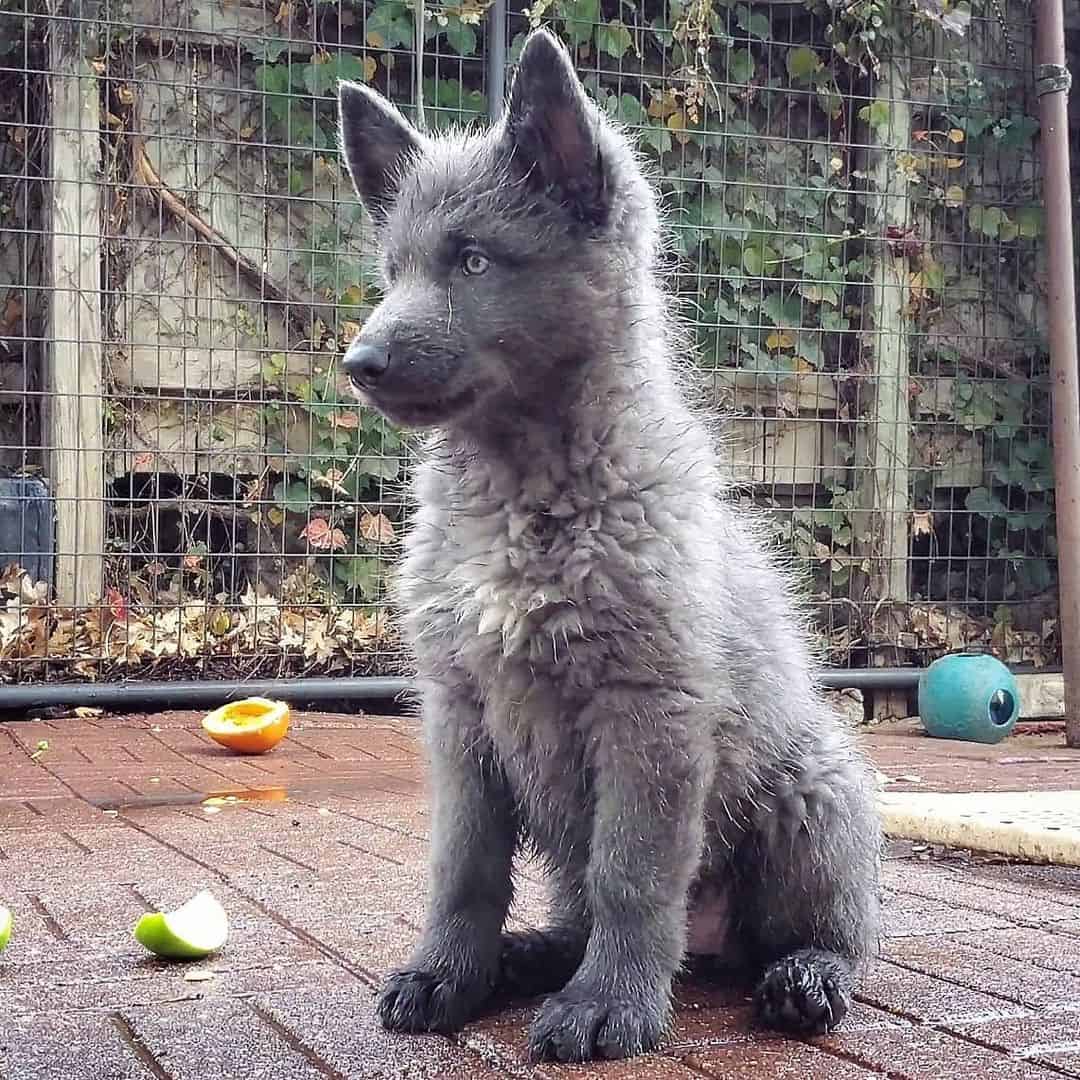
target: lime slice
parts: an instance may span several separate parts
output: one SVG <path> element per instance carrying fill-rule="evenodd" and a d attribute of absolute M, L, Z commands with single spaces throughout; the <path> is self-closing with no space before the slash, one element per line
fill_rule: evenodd
<path fill-rule="evenodd" d="M 12 912 L 6 907 L 0 905 L 0 952 L 2 952 L 9 942 L 12 934 L 13 920 Z"/>
<path fill-rule="evenodd" d="M 217 899 L 207 890 L 203 890 L 179 908 L 169 913 L 155 912 L 142 915 L 134 928 L 135 939 L 150 951 L 161 957 L 172 959 L 202 959 L 224 946 L 228 933 L 228 919 L 225 911 Z"/>

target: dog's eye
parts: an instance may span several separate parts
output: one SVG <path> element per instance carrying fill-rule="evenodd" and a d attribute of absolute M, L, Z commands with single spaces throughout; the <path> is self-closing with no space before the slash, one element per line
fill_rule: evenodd
<path fill-rule="evenodd" d="M 463 256 L 461 265 L 463 271 L 466 275 L 473 276 L 482 274 L 488 269 L 490 262 L 488 258 L 482 253 L 474 249 L 466 251 Z"/>

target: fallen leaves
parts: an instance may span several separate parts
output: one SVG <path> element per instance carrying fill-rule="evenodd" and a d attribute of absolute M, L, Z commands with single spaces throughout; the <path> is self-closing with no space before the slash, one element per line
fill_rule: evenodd
<path fill-rule="evenodd" d="M 913 606 L 907 612 L 910 631 L 914 633 L 920 647 L 935 656 L 966 649 L 989 648 L 1002 662 L 1042 667 L 1052 662 L 1055 654 L 1054 639 L 1057 629 L 1055 619 L 1045 619 L 1040 631 L 1021 629 L 1001 621 L 973 616 L 957 608 Z"/>
<path fill-rule="evenodd" d="M 34 581 L 17 565 L 0 572 L 0 661 L 67 663 L 72 674 L 93 679 L 101 660 L 127 667 L 174 658 L 269 656 L 293 657 L 327 667 L 347 667 L 353 658 L 392 641 L 388 618 L 384 611 L 346 607 L 316 593 L 302 571 L 286 580 L 282 587 L 287 600 L 250 586 L 238 599 L 167 599 L 165 594 L 132 599 L 111 588 L 100 605 L 81 609 L 64 608 L 51 599 L 47 584 Z M 325 544 L 342 543 L 326 521 Z M 389 522 L 377 526 L 384 534 Z"/>

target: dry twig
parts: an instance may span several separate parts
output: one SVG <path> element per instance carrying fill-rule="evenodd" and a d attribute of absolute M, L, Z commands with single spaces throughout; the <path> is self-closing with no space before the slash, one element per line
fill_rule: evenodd
<path fill-rule="evenodd" d="M 163 209 L 213 246 L 218 253 L 257 288 L 263 300 L 269 300 L 284 305 L 286 318 L 305 338 L 309 336 L 309 325 L 302 312 L 311 308 L 311 303 L 298 298 L 273 280 L 239 250 L 225 237 L 185 203 L 164 181 L 154 168 L 146 152 L 145 139 L 139 135 L 133 139 L 132 147 L 135 178 L 157 199 Z"/>

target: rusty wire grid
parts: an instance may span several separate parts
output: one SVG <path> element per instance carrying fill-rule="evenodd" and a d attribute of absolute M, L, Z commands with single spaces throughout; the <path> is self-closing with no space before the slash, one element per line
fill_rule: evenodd
<path fill-rule="evenodd" d="M 0 0 L 0 565 L 0 680 L 398 674 L 408 669 L 387 611 L 386 585 L 405 522 L 410 440 L 352 402 L 337 362 L 378 294 L 366 225 L 336 154 L 334 89 L 342 76 L 375 85 L 430 127 L 484 121 L 510 70 L 489 78 L 490 5 L 352 1 Z M 741 500 L 760 509 L 805 573 L 821 644 L 832 664 L 854 667 L 917 663 L 958 647 L 989 647 L 1009 662 L 1052 664 L 1057 656 L 1054 529 L 1030 20 L 1026 4 L 954 0 L 741 3 L 722 0 L 543 0 L 505 13 L 509 69 L 530 25 L 550 24 L 572 48 L 589 92 L 635 134 L 663 195 L 673 244 L 668 269 L 673 295 L 696 332 L 703 395 L 726 416 L 723 454 Z"/>

